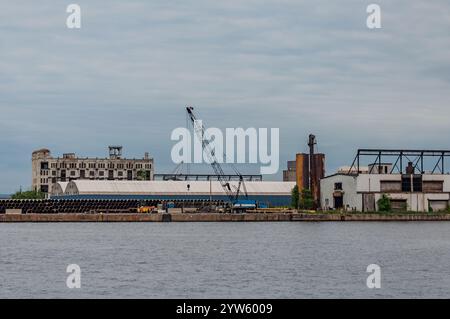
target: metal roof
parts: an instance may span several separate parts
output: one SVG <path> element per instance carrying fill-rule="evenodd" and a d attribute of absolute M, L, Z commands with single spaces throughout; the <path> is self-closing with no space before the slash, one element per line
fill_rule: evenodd
<path fill-rule="evenodd" d="M 151 195 L 200 195 L 204 194 L 219 195 L 224 195 L 226 194 L 218 181 L 124 181 L 102 181 L 80 180 L 75 180 L 68 183 L 65 191 L 65 195 L 113 194 L 118 195 L 134 194 Z M 295 185 L 295 182 L 261 181 L 247 181 L 245 185 L 248 195 L 290 195 L 292 189 Z M 232 181 L 230 185 L 237 187 L 238 182 Z M 243 192 L 242 186 L 240 191 Z M 190 185 L 189 190 L 187 185 Z"/>
<path fill-rule="evenodd" d="M 70 182 L 58 182 L 52 185 L 52 190 L 51 194 L 54 195 L 63 195 L 65 192 L 66 188 L 69 183 Z"/>

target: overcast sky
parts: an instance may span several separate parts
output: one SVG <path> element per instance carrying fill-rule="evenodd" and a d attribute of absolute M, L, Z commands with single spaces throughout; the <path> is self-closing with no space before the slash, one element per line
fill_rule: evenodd
<path fill-rule="evenodd" d="M 195 105 L 207 127 L 280 127 L 280 173 L 267 179 L 280 179 L 286 160 L 294 158 L 296 152 L 306 151 L 307 133 L 314 132 L 318 139 L 318 150 L 326 154 L 327 173 L 332 173 L 338 166 L 350 164 L 358 147 L 450 148 L 450 2 L 446 0 L 376 1 L 382 8 L 382 29 L 371 30 L 366 27 L 366 7 L 372 1 L 286 0 L 235 0 L 67 1 L 2 1 L 0 14 L 0 193 L 8 193 L 31 185 L 31 151 L 43 147 L 49 148 L 55 156 L 69 151 L 84 156 L 106 156 L 108 144 L 122 144 L 127 157 L 142 157 L 146 150 L 155 158 L 156 173 L 172 171 L 170 133 L 175 128 L 186 124 L 184 105 Z M 66 28 L 66 5 L 77 2 L 82 8 L 82 28 L 77 30 Z"/>

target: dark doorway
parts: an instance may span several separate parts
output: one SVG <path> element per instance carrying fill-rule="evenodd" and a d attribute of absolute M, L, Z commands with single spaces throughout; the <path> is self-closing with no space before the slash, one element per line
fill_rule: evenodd
<path fill-rule="evenodd" d="M 341 196 L 335 196 L 334 199 L 334 207 L 335 209 L 339 209 L 343 208 L 343 197 Z"/>
<path fill-rule="evenodd" d="M 128 170 L 127 173 L 127 180 L 132 180 L 133 178 L 133 174 L 132 170 Z"/>

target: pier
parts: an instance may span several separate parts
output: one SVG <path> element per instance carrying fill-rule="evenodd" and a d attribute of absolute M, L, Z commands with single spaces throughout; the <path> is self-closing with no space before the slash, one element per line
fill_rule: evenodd
<path fill-rule="evenodd" d="M 450 214 L 345 214 L 295 213 L 281 212 L 267 213 L 260 213 L 229 214 L 221 213 L 163 213 L 148 214 L 142 213 L 116 213 L 102 214 L 98 213 L 92 214 L 67 213 L 47 214 L 0 214 L 0 223 L 9 222 L 353 222 L 378 222 L 401 221 L 450 221 Z"/>

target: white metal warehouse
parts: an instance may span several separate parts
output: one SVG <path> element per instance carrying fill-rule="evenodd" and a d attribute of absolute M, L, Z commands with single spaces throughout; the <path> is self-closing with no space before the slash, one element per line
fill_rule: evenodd
<path fill-rule="evenodd" d="M 52 198 L 95 199 L 202 199 L 206 200 L 211 198 L 216 199 L 226 199 L 226 194 L 219 181 L 102 181 L 80 180 L 73 180 L 67 184 L 64 192 L 52 193 Z M 245 186 L 249 199 L 265 202 L 272 206 L 286 206 L 290 205 L 291 197 L 291 191 L 296 182 L 263 181 L 246 181 Z M 230 181 L 231 189 L 236 189 L 238 185 L 238 181 Z M 64 184 L 53 188 L 57 190 L 63 189 Z M 241 185 L 241 194 L 243 194 L 243 188 Z"/>

